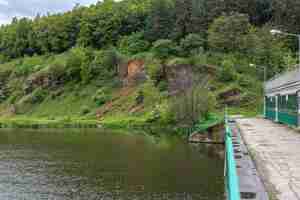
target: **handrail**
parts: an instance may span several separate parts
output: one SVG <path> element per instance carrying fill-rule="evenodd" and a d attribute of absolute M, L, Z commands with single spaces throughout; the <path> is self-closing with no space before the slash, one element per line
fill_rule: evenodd
<path fill-rule="evenodd" d="M 227 196 L 227 200 L 240 200 L 240 195 L 239 182 L 237 172 L 236 164 L 234 156 L 233 144 L 232 139 L 232 131 L 228 124 L 228 121 L 226 116 L 225 119 L 225 132 L 226 130 L 225 139 L 226 149 L 225 168 Z"/>

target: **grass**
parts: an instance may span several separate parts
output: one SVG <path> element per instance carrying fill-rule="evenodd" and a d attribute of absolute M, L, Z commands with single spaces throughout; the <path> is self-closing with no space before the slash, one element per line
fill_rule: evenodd
<path fill-rule="evenodd" d="M 34 118 L 30 118 L 23 116 L 17 116 L 19 117 L 9 118 L 0 118 L 0 128 L 96 128 L 100 125 L 98 120 L 83 119 L 77 118 L 59 118 L 54 120 L 52 119 Z"/>
<path fill-rule="evenodd" d="M 202 132 L 210 128 L 220 124 L 224 123 L 224 115 L 221 113 L 213 113 L 209 115 L 208 119 L 200 123 L 196 126 L 196 131 L 201 132 Z"/>
<path fill-rule="evenodd" d="M 85 86 L 69 84 L 62 89 L 62 95 L 57 97 L 54 100 L 49 94 L 46 98 L 42 103 L 34 105 L 30 108 L 32 109 L 25 114 L 31 117 L 44 117 L 67 116 L 74 116 L 78 117 L 81 116 L 83 107 L 88 107 L 91 113 L 95 114 L 95 110 L 97 109 L 97 105 L 93 100 L 93 95 L 98 88 L 95 84 L 90 84 Z"/>
<path fill-rule="evenodd" d="M 5 101 L 0 103 L 0 127 L 72 127 L 89 126 L 94 127 L 100 124 L 104 127 L 114 129 L 148 129 L 152 132 L 163 129 L 172 130 L 176 129 L 176 125 L 172 124 L 167 120 L 168 116 L 164 116 L 168 102 L 168 98 L 153 82 L 149 81 L 138 86 L 125 88 L 119 87 L 117 79 L 97 80 L 100 77 L 95 77 L 91 82 L 84 84 L 67 79 L 64 83 L 56 88 L 49 88 L 53 86 L 42 87 L 39 83 L 34 85 L 33 91 L 26 91 L 27 81 L 38 71 L 58 63 L 64 65 L 69 55 L 67 52 L 59 55 L 54 55 L 20 58 L 4 64 L 0 64 L 0 76 L 8 87 L 10 92 L 8 97 Z M 243 90 L 236 81 L 230 84 L 226 84 L 216 79 L 212 78 L 211 83 L 215 88 L 214 92 L 216 96 L 221 93 L 236 89 Z M 197 126 L 200 131 L 205 130 L 219 123 L 223 120 L 222 114 L 218 115 L 212 116 Z M 241 114 L 245 116 L 254 116 L 258 114 L 257 109 L 249 106 L 249 108 L 229 108 L 229 114 Z M 141 57 L 147 61 L 147 67 L 146 71 L 151 74 L 151 66 L 154 67 L 155 73 L 161 62 L 153 61 L 153 56 L 148 53 L 141 55 Z M 101 106 L 95 102 L 94 96 L 99 89 L 103 89 L 106 95 L 111 97 L 109 102 Z M 186 58 L 173 58 L 168 60 L 169 65 L 190 64 L 196 59 Z M 144 101 L 142 105 L 138 104 L 136 99 L 141 92 L 144 96 Z M 159 113 L 161 118 L 156 120 L 153 114 Z M 205 55 L 201 64 L 208 62 Z M 36 95 L 35 90 L 42 90 L 40 95 Z M 38 101 L 34 101 L 36 96 L 43 96 Z M 16 106 L 15 112 L 10 110 L 12 105 Z M 28 97 L 32 97 L 27 101 L 22 101 Z"/>
<path fill-rule="evenodd" d="M 254 106 L 249 107 L 251 106 L 247 107 L 228 107 L 228 114 L 231 115 L 241 115 L 245 117 L 255 117 L 259 115 L 262 115 L 263 113 L 262 109 L 260 107 Z"/>

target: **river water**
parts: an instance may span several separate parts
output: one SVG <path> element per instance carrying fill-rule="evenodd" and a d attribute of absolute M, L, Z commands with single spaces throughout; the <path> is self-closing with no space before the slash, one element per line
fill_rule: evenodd
<path fill-rule="evenodd" d="M 1 129 L 0 134 L 0 200 L 7 200 L 82 200 L 153 200 L 169 199 L 192 200 L 224 200 L 223 159 L 220 152 L 222 147 L 214 145 L 190 145 L 178 138 L 168 136 L 157 139 L 153 137 L 143 135 L 106 132 L 95 130 L 75 130 L 71 129 L 51 130 L 43 130 Z"/>

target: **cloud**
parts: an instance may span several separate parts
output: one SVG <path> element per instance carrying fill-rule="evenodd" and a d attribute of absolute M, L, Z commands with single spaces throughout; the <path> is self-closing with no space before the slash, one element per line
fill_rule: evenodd
<path fill-rule="evenodd" d="M 8 4 L 9 3 L 5 0 L 0 0 L 0 5 L 2 5 L 7 6 Z"/>
<path fill-rule="evenodd" d="M 62 12 L 69 10 L 70 10 L 78 3 L 81 5 L 89 5 L 97 2 L 97 0 L 0 0 L 0 24 L 2 24 L 9 23 L 12 19 L 12 18 L 16 16 L 19 17 L 33 17 L 37 15 L 38 13 L 42 14 Z"/>

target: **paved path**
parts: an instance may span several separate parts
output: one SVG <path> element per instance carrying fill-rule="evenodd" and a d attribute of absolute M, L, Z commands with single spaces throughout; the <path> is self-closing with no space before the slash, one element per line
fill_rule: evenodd
<path fill-rule="evenodd" d="M 296 132 L 296 131 L 282 125 L 277 124 L 267 120 L 261 119 L 238 119 L 237 122 L 241 130 L 244 139 L 250 151 L 254 156 L 257 166 L 261 174 L 268 189 L 273 194 L 271 199 L 288 200 L 300 200 L 300 133 Z"/>

